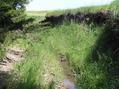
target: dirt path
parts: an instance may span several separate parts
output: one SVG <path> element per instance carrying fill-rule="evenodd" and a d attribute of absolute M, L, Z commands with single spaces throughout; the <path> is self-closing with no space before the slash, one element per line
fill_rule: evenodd
<path fill-rule="evenodd" d="M 59 83 L 63 81 L 64 77 L 62 66 L 61 68 L 60 65 L 58 61 L 57 62 L 56 58 L 51 57 L 52 59 L 51 58 L 50 60 L 50 56 L 45 56 L 45 57 L 42 62 L 43 67 L 42 72 L 43 70 L 42 74 L 43 84 L 45 86 L 51 86 L 49 84 L 55 83 L 54 84 L 55 89 L 59 89 L 58 86 L 59 88 Z"/>
<path fill-rule="evenodd" d="M 54 88 L 51 89 L 76 89 L 75 82 L 75 76 L 71 69 L 67 60 L 66 56 L 61 54 L 59 56 L 55 57 L 54 55 L 50 54 L 49 55 L 45 55 L 42 61 L 43 68 L 42 71 L 42 75 L 43 85 L 46 86 L 44 85 L 52 86 L 52 84 L 54 84 Z M 11 47 L 7 49 L 4 59 L 0 62 L 0 89 L 6 89 L 7 83 L 10 76 L 13 70 L 14 64 L 20 61 L 24 58 L 24 53 L 25 51 L 19 47 Z"/>
<path fill-rule="evenodd" d="M 65 56 L 63 55 L 59 55 L 59 60 L 55 59 L 45 58 L 45 60 L 43 60 L 44 69 L 42 70 L 44 71 L 43 76 L 43 80 L 45 84 L 52 84 L 50 83 L 54 82 L 54 88 L 52 89 L 56 88 L 54 89 L 76 89 L 75 82 L 76 82 L 74 73 L 73 72 L 70 67 L 68 62 Z"/>
<path fill-rule="evenodd" d="M 6 89 L 6 87 L 7 81 L 13 70 L 13 67 L 15 63 L 20 61 L 21 60 L 22 60 L 24 55 L 22 54 L 24 54 L 24 50 L 18 47 L 10 47 L 12 48 L 8 48 L 6 51 L 5 58 L 4 56 L 3 60 L 0 61 L 0 89 Z"/>
<path fill-rule="evenodd" d="M 75 74 L 69 65 L 69 64 L 68 60 L 66 56 L 62 54 L 59 55 L 59 60 L 60 64 L 63 69 L 64 75 L 65 73 L 65 78 L 62 83 L 60 87 L 60 89 L 76 89 L 76 84 L 75 86 L 76 81 Z"/>

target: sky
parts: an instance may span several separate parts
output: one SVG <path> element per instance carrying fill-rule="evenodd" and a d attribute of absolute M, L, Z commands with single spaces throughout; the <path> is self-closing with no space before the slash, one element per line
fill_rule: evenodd
<path fill-rule="evenodd" d="M 26 6 L 27 11 L 38 11 L 47 10 L 51 10 L 66 9 L 77 8 L 87 6 L 102 5 L 109 4 L 114 0 L 33 0 L 27 5 Z"/>

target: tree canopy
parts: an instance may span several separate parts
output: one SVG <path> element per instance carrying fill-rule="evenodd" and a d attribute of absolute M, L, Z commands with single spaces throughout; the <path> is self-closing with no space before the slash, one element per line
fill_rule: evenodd
<path fill-rule="evenodd" d="M 17 23 L 25 19 L 25 12 L 24 14 L 25 8 L 25 4 L 28 4 L 29 2 L 29 0 L 0 0 L 0 27 L 5 27 L 9 25 L 9 26 L 13 24 Z"/>

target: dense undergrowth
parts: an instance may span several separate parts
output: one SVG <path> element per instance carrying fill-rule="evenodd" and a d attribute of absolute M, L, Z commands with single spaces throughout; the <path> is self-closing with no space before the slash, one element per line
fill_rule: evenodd
<path fill-rule="evenodd" d="M 20 76 L 20 81 L 19 79 L 17 85 L 15 85 L 15 89 L 21 89 L 22 86 L 22 89 L 41 89 L 41 84 L 39 84 L 42 79 L 41 80 L 42 76 L 41 74 L 42 72 L 42 60 L 44 60 L 48 57 L 51 60 L 58 60 L 59 53 L 67 56 L 68 57 L 74 57 L 73 60 L 69 58 L 70 63 L 71 61 L 71 65 L 74 64 L 75 64 L 76 67 L 78 59 L 77 61 L 76 57 L 82 57 L 81 59 L 86 57 L 86 54 L 85 57 L 80 55 L 82 55 L 82 53 L 78 56 L 72 56 L 75 55 L 75 51 L 77 52 L 80 46 L 82 47 L 81 50 L 85 50 L 86 49 L 93 45 L 94 42 L 91 41 L 95 41 L 96 37 L 93 33 L 92 35 L 91 32 L 93 32 L 93 30 L 91 31 L 88 30 L 88 26 L 75 24 L 71 23 L 73 24 L 68 25 L 64 25 L 57 27 L 49 29 L 49 30 L 38 32 L 36 30 L 31 33 L 28 33 L 26 38 L 21 40 L 18 40 L 23 44 L 29 44 L 28 53 L 27 53 L 25 62 L 22 63 L 18 65 L 16 69 L 18 73 L 18 76 Z M 85 40 L 87 38 L 86 35 L 91 35 L 90 39 L 91 40 L 84 43 L 86 43 L 84 47 L 83 42 L 84 44 L 83 39 Z M 55 66 L 53 70 L 55 72 L 57 72 L 57 66 Z M 78 63 L 84 62 L 84 60 L 80 60 Z M 94 33 L 96 34 L 100 34 L 95 30 Z M 83 34 L 81 35 L 80 35 L 80 31 Z M 59 71 L 59 75 L 61 74 Z M 79 41 L 80 36 L 81 38 Z M 44 88 L 43 85 L 42 88 Z M 70 30 L 69 28 L 70 25 Z M 84 51 L 80 51 L 82 52 Z M 25 40 L 27 41 L 24 41 Z M 88 44 L 90 45 L 87 45 Z M 68 56 L 69 55 L 71 56 Z"/>
<path fill-rule="evenodd" d="M 55 63 L 52 65 L 55 65 L 52 70 L 57 76 L 58 80 L 63 78 L 60 71 L 58 73 L 58 69 L 57 65 L 56 60 L 60 61 L 58 57 L 61 54 L 66 56 L 68 61 L 69 61 L 70 65 L 75 72 L 77 81 L 76 84 L 78 89 L 116 89 L 118 88 L 119 80 L 118 71 L 114 69 L 116 68 L 114 67 L 118 67 L 118 61 L 114 61 L 113 55 L 112 53 L 112 49 L 107 47 L 103 47 L 109 45 L 103 41 L 108 40 L 108 36 L 109 38 L 110 36 L 107 30 L 103 27 L 96 26 L 92 24 L 92 25 L 81 24 L 71 23 L 70 24 L 64 23 L 63 25 L 54 27 L 55 28 L 51 28 L 44 30 L 40 31 L 40 28 L 35 29 L 30 33 L 26 34 L 24 39 L 22 38 L 19 38 L 23 40 L 17 40 L 21 42 L 21 44 L 26 44 L 28 45 L 27 49 L 28 51 L 25 60 L 19 64 L 17 64 L 15 68 L 16 70 L 16 76 L 14 76 L 15 80 L 11 83 L 15 82 L 15 85 L 10 84 L 11 89 L 51 89 L 52 83 L 48 83 L 50 84 L 46 86 L 43 85 L 44 83 L 42 78 L 43 74 L 41 73 L 45 70 L 43 70 L 43 61 L 41 60 L 50 59 L 49 63 Z M 16 80 L 17 77 L 19 77 L 17 81 Z M 116 71 L 118 73 L 115 75 Z"/>
<path fill-rule="evenodd" d="M 16 44 L 20 44 L 21 47 L 27 49 L 26 55 L 24 60 L 19 63 L 15 65 L 15 69 L 14 73 L 9 80 L 10 82 L 8 85 L 8 89 L 54 89 L 55 85 L 57 84 L 53 83 L 58 80 L 62 80 L 64 76 L 63 75 L 63 74 L 60 70 L 59 66 L 57 66 L 59 60 L 59 56 L 60 54 L 64 55 L 69 63 L 69 64 L 76 75 L 76 81 L 77 79 L 76 85 L 78 89 L 118 89 L 119 87 L 119 54 L 118 49 L 119 45 L 118 34 L 119 34 L 118 29 L 118 10 L 117 11 L 118 5 L 116 0 L 114 3 L 109 6 L 99 7 L 84 8 L 84 12 L 94 12 L 99 10 L 103 10 L 105 8 L 114 10 L 114 13 L 112 15 L 112 21 L 108 24 L 100 26 L 92 24 L 86 25 L 88 24 L 82 23 L 73 23 L 75 22 L 68 23 L 64 23 L 61 25 L 44 29 L 38 25 L 35 29 L 35 26 L 31 28 L 32 30 L 27 29 L 27 31 L 12 31 L 8 32 L 3 36 L 1 37 L 5 38 L 1 40 L 2 43 L 0 51 L 0 57 L 3 57 L 4 52 L 6 47 L 8 47 L 11 43 L 12 45 Z M 45 60 L 47 59 L 48 60 L 48 64 L 49 64 L 53 65 L 51 70 L 56 76 L 56 79 L 46 85 L 44 85 L 44 81 L 43 77 L 44 69 L 43 61 L 41 60 Z M 116 23 L 117 25 L 114 24 Z"/>

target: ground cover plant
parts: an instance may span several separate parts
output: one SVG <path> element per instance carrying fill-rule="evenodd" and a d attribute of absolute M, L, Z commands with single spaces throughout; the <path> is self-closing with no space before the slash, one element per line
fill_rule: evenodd
<path fill-rule="evenodd" d="M 25 24 L 22 30 L 20 29 L 13 31 L 8 31 L 3 35 L 1 35 L 1 42 L 0 57 L 3 61 L 5 57 L 12 61 L 14 57 L 19 57 L 20 54 L 20 52 L 16 50 L 21 47 L 23 56 L 20 56 L 24 60 L 18 59 L 21 60 L 12 64 L 13 70 L 9 69 L 11 72 L 1 71 L 0 69 L 0 74 L 3 78 L 0 77 L 0 82 L 4 82 L 0 84 L 0 88 L 11 89 L 119 89 L 119 54 L 118 50 L 119 40 L 118 38 L 119 34 L 118 30 L 119 26 L 118 27 L 119 21 L 118 5 L 117 0 L 110 5 L 97 7 L 86 7 L 82 9 L 82 13 L 89 13 L 99 12 L 103 10 L 111 10 L 112 13 L 109 16 L 109 20 L 104 23 L 100 24 L 96 24 L 92 22 L 90 24 L 84 23 L 86 22 L 77 23 L 73 21 L 70 22 L 66 20 L 61 24 L 57 24 L 53 26 L 41 26 L 40 21 L 45 19 L 45 16 L 41 16 L 41 12 L 36 12 L 35 11 L 36 15 L 29 13 L 27 18 L 33 18 L 33 22 L 29 24 Z M 53 14 L 51 15 L 57 16 L 56 14 L 68 13 L 72 13 L 72 10 L 66 10 L 68 11 L 54 12 L 49 12 Z M 11 58 L 6 54 L 9 52 L 10 48 L 14 48 L 14 46 L 17 47 L 15 50 L 12 50 L 11 54 L 13 58 Z"/>

